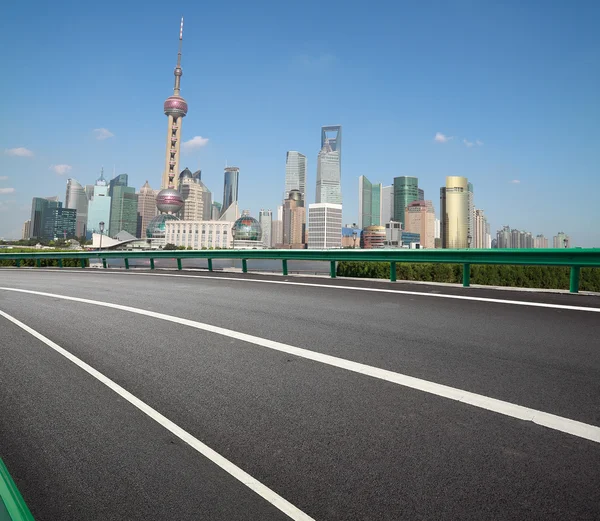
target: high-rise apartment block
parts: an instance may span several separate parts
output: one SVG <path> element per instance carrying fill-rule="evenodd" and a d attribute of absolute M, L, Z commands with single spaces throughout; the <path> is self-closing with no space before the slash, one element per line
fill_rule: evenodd
<path fill-rule="evenodd" d="M 420 235 L 420 243 L 422 248 L 433 249 L 435 246 L 435 212 L 432 201 L 422 201 L 419 200 L 411 202 L 406 208 L 405 213 L 405 231 L 411 233 L 416 233 Z"/>
<path fill-rule="evenodd" d="M 548 239 L 542 234 L 538 234 L 534 239 L 534 248 L 548 248 Z"/>
<path fill-rule="evenodd" d="M 394 217 L 394 195 L 393 184 L 388 186 L 383 186 L 381 190 L 381 224 L 386 223 L 392 221 Z"/>
<path fill-rule="evenodd" d="M 359 176 L 359 221 L 361 229 L 371 226 L 377 226 L 381 225 L 382 211 L 382 184 L 372 184 L 365 175 Z"/>
<path fill-rule="evenodd" d="M 262 241 L 265 248 L 270 248 L 272 245 L 272 239 L 271 235 L 272 225 L 272 210 L 267 210 L 261 209 L 259 213 L 259 222 L 262 232 Z"/>
<path fill-rule="evenodd" d="M 76 209 L 76 237 L 86 237 L 88 205 L 88 199 L 84 187 L 76 180 L 70 177 L 67 181 L 65 200 L 65 209 Z"/>
<path fill-rule="evenodd" d="M 27 241 L 30 237 L 30 230 L 31 220 L 28 220 L 24 222 L 22 229 L 22 239 Z"/>
<path fill-rule="evenodd" d="M 418 187 L 418 178 L 409 176 L 400 176 L 394 178 L 394 212 L 393 221 L 400 222 L 404 225 L 406 207 L 412 202 L 418 200 L 419 196 Z"/>
<path fill-rule="evenodd" d="M 553 237 L 553 248 L 566 248 L 573 247 L 573 246 L 568 235 L 561 231 L 557 233 L 557 235 Z"/>
<path fill-rule="evenodd" d="M 467 243 L 469 248 L 473 247 L 475 243 L 475 212 L 474 201 L 473 184 L 469 182 L 467 185 L 468 207 L 468 227 L 467 236 L 468 240 Z"/>
<path fill-rule="evenodd" d="M 469 247 L 469 235 L 468 231 L 469 217 L 469 201 L 468 182 L 467 178 L 458 176 L 446 176 L 446 186 L 440 189 L 440 211 L 442 248 L 460 249 Z"/>
<path fill-rule="evenodd" d="M 113 238 L 121 231 L 125 231 L 136 237 L 138 229 L 137 220 L 138 206 L 138 198 L 134 187 L 127 186 L 127 174 L 123 174 L 110 181 L 109 192 L 111 199 L 110 226 L 108 235 Z"/>
<path fill-rule="evenodd" d="M 92 194 L 88 204 L 88 216 L 86 237 L 91 240 L 93 233 L 100 233 L 100 223 L 104 222 L 104 229 L 103 234 L 107 235 L 109 233 L 110 223 L 111 199 L 109 192 L 109 187 L 107 182 L 104 178 L 102 169 L 100 177 L 96 182 L 91 191 Z"/>
<path fill-rule="evenodd" d="M 317 162 L 316 197 L 315 199 L 316 203 L 321 203 L 342 204 L 341 179 L 342 126 L 323 126 L 321 132 L 321 149 L 318 155 Z"/>
<path fill-rule="evenodd" d="M 491 248 L 491 238 L 489 232 L 489 225 L 483 209 L 474 209 L 474 215 L 475 213 L 474 222 L 473 241 L 471 247 L 479 249 Z"/>
<path fill-rule="evenodd" d="M 284 197 L 287 197 L 292 190 L 297 190 L 301 193 L 303 202 L 306 198 L 306 175 L 307 165 L 306 156 L 296 151 L 288 151 L 286 155 L 285 191 Z"/>
<path fill-rule="evenodd" d="M 341 248 L 342 212 L 342 204 L 320 203 L 309 204 L 308 233 L 308 247 L 311 249 L 318 249 Z"/>
<path fill-rule="evenodd" d="M 186 168 L 181 173 L 179 177 L 179 188 L 184 204 L 183 208 L 179 213 L 180 219 L 184 221 L 202 221 L 204 217 L 204 202 L 202 185 L 193 176 L 190 170 Z"/>

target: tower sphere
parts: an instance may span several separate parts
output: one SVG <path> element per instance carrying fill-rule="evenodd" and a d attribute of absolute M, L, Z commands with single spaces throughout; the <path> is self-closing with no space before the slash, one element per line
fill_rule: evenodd
<path fill-rule="evenodd" d="M 156 205 L 159 211 L 165 213 L 177 214 L 180 210 L 184 204 L 184 201 L 181 195 L 177 190 L 171 188 L 169 189 L 164 189 L 159 192 L 156 198 Z"/>
<path fill-rule="evenodd" d="M 170 96 L 164 103 L 164 112 L 166 115 L 170 115 L 175 118 L 179 116 L 183 117 L 187 115 L 188 107 L 187 103 L 181 96 Z"/>

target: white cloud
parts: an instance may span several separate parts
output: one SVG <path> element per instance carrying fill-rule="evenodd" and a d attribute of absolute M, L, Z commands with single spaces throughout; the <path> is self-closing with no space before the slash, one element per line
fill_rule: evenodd
<path fill-rule="evenodd" d="M 35 154 L 30 150 L 24 147 L 16 147 L 18 148 L 5 149 L 5 154 L 10 156 L 27 157 L 31 157 Z"/>
<path fill-rule="evenodd" d="M 520 184 L 521 182 L 520 180 L 516 179 L 512 180 L 511 179 L 510 183 L 515 184 Z"/>
<path fill-rule="evenodd" d="M 15 189 L 13 188 L 0 188 L 0 195 L 7 194 L 11 194 L 15 192 Z"/>
<path fill-rule="evenodd" d="M 8 180 L 8 176 L 0 176 L 0 181 L 4 181 Z"/>
<path fill-rule="evenodd" d="M 477 139 L 475 143 L 478 145 L 476 146 L 482 146 L 485 144 L 482 141 L 478 140 Z"/>
<path fill-rule="evenodd" d="M 93 130 L 96 134 L 96 139 L 99 140 L 104 140 L 110 138 L 114 136 L 114 134 L 107 129 L 105 128 L 98 128 Z"/>
<path fill-rule="evenodd" d="M 436 134 L 434 138 L 434 141 L 438 143 L 445 143 L 454 138 L 451 136 L 447 136 L 442 133 L 438 132 L 436 132 Z"/>
<path fill-rule="evenodd" d="M 465 138 L 464 140 L 463 138 L 463 143 L 468 147 L 473 147 L 474 145 L 474 143 L 469 141 Z"/>
<path fill-rule="evenodd" d="M 51 165 L 49 169 L 53 171 L 57 174 L 59 175 L 63 175 L 71 171 L 72 170 L 72 166 L 67 164 L 59 164 L 57 165 Z"/>
<path fill-rule="evenodd" d="M 195 150 L 205 146 L 208 143 L 209 139 L 201 136 L 196 136 L 191 139 L 183 143 L 183 147 L 185 151 Z"/>

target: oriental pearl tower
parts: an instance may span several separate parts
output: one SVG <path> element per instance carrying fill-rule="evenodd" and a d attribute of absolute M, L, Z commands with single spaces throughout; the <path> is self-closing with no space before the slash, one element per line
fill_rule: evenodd
<path fill-rule="evenodd" d="M 184 201 L 177 189 L 180 151 L 182 118 L 186 116 L 188 108 L 187 102 L 180 95 L 180 87 L 182 72 L 181 63 L 183 27 L 183 17 L 180 28 L 177 64 L 174 73 L 175 78 L 173 95 L 167 98 L 164 103 L 164 112 L 168 119 L 168 124 L 166 144 L 166 150 L 165 169 L 162 176 L 161 189 L 156 198 L 156 204 L 159 211 L 163 214 L 175 215 L 182 208 Z"/>

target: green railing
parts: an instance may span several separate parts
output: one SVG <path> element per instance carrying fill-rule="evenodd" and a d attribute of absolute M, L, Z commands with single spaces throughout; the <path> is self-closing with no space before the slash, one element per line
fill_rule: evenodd
<path fill-rule="evenodd" d="M 4 464 L 0 458 L 0 521 L 35 521 Z"/>
<path fill-rule="evenodd" d="M 63 252 L 0 253 L 0 259 L 14 259 L 18 268 L 23 260 L 34 260 L 39 268 L 42 259 L 57 259 L 61 268 L 63 259 L 78 259 L 82 268 L 86 267 L 86 260 L 100 258 L 105 268 L 107 259 L 124 259 L 125 269 L 129 269 L 129 259 L 150 259 L 150 269 L 155 269 L 154 259 L 176 259 L 178 270 L 182 270 L 182 261 L 186 259 L 207 259 L 209 272 L 213 270 L 212 261 L 216 259 L 241 259 L 243 273 L 248 271 L 247 261 L 260 259 L 281 260 L 283 274 L 288 275 L 288 260 L 321 261 L 330 262 L 330 276 L 336 278 L 336 261 L 390 262 L 390 281 L 396 281 L 396 263 L 447 263 L 463 265 L 463 287 L 470 287 L 470 265 L 515 265 L 560 266 L 570 267 L 570 291 L 576 294 L 579 290 L 580 268 L 585 267 L 600 267 L 600 248 L 588 249 L 574 248 L 570 249 L 471 249 L 460 250 L 440 249 L 376 249 L 366 250 L 352 249 L 318 250 L 172 250 L 101 251 Z"/>

